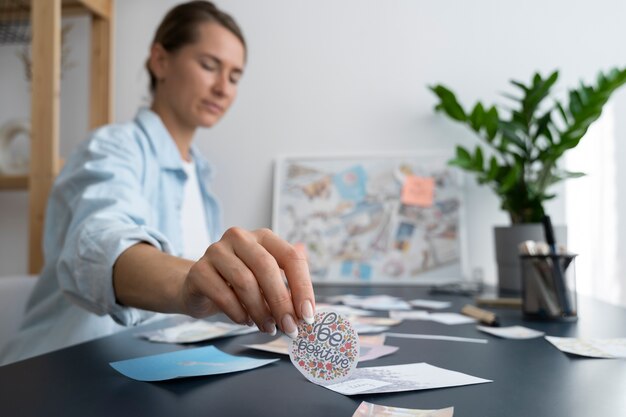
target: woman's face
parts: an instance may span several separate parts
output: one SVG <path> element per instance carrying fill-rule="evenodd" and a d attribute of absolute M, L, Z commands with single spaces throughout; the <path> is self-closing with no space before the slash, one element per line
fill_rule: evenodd
<path fill-rule="evenodd" d="M 157 85 L 154 99 L 160 101 L 159 105 L 166 107 L 179 123 L 189 128 L 210 127 L 217 123 L 228 109 L 236 97 L 238 82 L 242 75 L 245 62 L 245 50 L 239 39 L 231 31 L 216 23 L 211 22 L 202 24 L 198 27 L 198 39 L 195 43 L 186 45 L 171 54 L 161 49 L 156 54 L 161 56 L 153 66 L 153 70 L 161 81 Z"/>

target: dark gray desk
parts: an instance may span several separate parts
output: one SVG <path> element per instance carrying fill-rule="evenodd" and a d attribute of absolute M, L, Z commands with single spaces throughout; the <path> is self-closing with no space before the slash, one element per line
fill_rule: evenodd
<path fill-rule="evenodd" d="M 120 375 L 109 366 L 109 362 L 185 348 L 181 346 L 151 343 L 134 337 L 135 329 L 0 368 L 0 416 L 221 416 L 351 416 L 362 400 L 407 408 L 434 409 L 455 406 L 455 417 L 523 416 L 576 417 L 625 415 L 626 411 L 626 360 L 588 359 L 565 355 L 542 338 L 523 341 L 503 340 L 478 332 L 473 325 L 448 326 L 424 321 L 407 321 L 394 328 L 393 332 L 410 332 L 486 338 L 490 343 L 482 344 L 388 338 L 387 343 L 401 347 L 398 353 L 364 364 L 370 366 L 423 362 L 493 380 L 486 384 L 403 393 L 346 397 L 310 383 L 293 368 L 288 358 L 259 369 L 221 376 L 199 377 L 156 383 L 137 382 Z M 504 325 L 523 324 L 555 336 L 626 337 L 626 310 L 581 297 L 579 301 L 580 320 L 576 323 L 554 323 L 522 322 L 518 311 L 496 309 Z M 371 288 L 322 287 L 315 292 L 319 295 L 348 293 L 373 294 L 377 292 L 398 295 L 408 299 L 426 297 L 428 292 L 422 288 L 380 287 Z M 268 358 L 277 356 L 245 349 L 240 344 L 267 341 L 267 336 L 256 334 L 220 340 L 213 344 L 229 353 Z M 453 301 L 456 312 L 471 299 L 459 296 L 438 296 L 437 299 Z"/>

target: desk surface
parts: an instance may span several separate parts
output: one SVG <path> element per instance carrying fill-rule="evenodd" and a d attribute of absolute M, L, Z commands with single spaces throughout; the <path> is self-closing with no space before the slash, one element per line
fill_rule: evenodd
<path fill-rule="evenodd" d="M 405 321 L 391 331 L 487 338 L 488 344 L 390 338 L 385 343 L 401 347 L 396 354 L 368 362 L 364 366 L 375 366 L 422 362 L 492 380 L 492 383 L 412 392 L 347 397 L 310 383 L 294 368 L 286 356 L 276 363 L 254 370 L 219 376 L 197 377 L 157 383 L 138 382 L 124 377 L 109 366 L 110 362 L 181 349 L 185 346 L 151 343 L 134 337 L 135 329 L 6 366 L 0 368 L 0 416 L 62 415 L 67 416 L 296 416 L 351 416 L 361 401 L 416 409 L 436 409 L 455 406 L 455 417 L 474 416 L 532 416 L 569 417 L 599 415 L 619 415 L 626 410 L 626 360 L 589 359 L 566 355 L 541 338 L 521 341 L 500 339 L 480 332 L 472 325 L 449 326 L 427 321 Z M 626 310 L 582 297 L 579 301 L 579 321 L 575 323 L 524 322 L 516 310 L 496 309 L 504 326 L 522 324 L 556 336 L 609 337 L 626 337 Z M 378 293 L 397 295 L 407 299 L 428 297 L 427 289 L 411 287 L 333 287 L 317 288 L 316 295 L 356 293 L 366 295 Z M 262 358 L 273 358 L 277 355 L 246 349 L 241 344 L 269 341 L 270 337 L 259 333 L 214 341 L 214 345 L 225 352 Z M 440 295 L 435 299 L 452 301 L 454 312 L 471 301 L 468 297 Z"/>

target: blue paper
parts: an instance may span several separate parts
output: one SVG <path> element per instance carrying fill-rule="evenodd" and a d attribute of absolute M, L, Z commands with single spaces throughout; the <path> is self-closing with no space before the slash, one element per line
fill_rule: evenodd
<path fill-rule="evenodd" d="M 364 199 L 366 195 L 366 187 L 367 175 L 365 170 L 360 164 L 332 176 L 334 183 L 343 199 L 350 200 L 358 202 Z"/>
<path fill-rule="evenodd" d="M 177 378 L 230 373 L 257 368 L 279 360 L 273 359 L 264 360 L 230 355 L 219 350 L 213 346 L 207 346 L 199 348 L 186 349 L 178 351 L 109 363 L 113 368 L 127 377 L 141 381 L 159 381 Z"/>

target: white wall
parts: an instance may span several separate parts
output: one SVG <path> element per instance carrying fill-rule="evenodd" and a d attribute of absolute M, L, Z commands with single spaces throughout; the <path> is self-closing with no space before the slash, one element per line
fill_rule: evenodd
<path fill-rule="evenodd" d="M 199 132 L 196 141 L 218 170 L 215 186 L 225 208 L 225 225 L 240 225 L 251 229 L 270 225 L 272 159 L 278 154 L 316 154 L 437 149 L 452 150 L 455 142 L 472 143 L 474 137 L 465 129 L 433 113 L 434 97 L 425 87 L 440 82 L 450 86 L 467 106 L 477 99 L 502 102 L 497 93 L 510 89 L 507 81 L 512 78 L 527 81 L 533 72 L 561 68 L 560 88 L 572 87 L 581 77 L 589 81 L 599 70 L 625 64 L 626 3 L 616 0 L 599 0 L 593 3 L 581 0 L 526 1 L 476 0 L 468 2 L 449 0 L 397 0 L 384 2 L 372 0 L 313 1 L 295 0 L 230 0 L 217 3 L 234 15 L 242 26 L 249 45 L 249 61 L 236 104 L 222 122 L 212 130 Z M 154 29 L 164 14 L 176 2 L 168 0 L 125 0 L 117 2 L 115 84 L 116 120 L 128 120 L 147 98 L 147 77 L 142 68 Z M 468 234 L 470 238 L 469 263 L 472 268 L 483 268 L 486 279 L 495 280 L 492 225 L 509 223 L 490 190 L 477 186 L 472 178 L 467 179 Z M 0 193 L 0 275 L 25 271 L 26 199 L 17 193 Z M 11 58 L 0 46 L 0 86 L 10 94 L 0 96 L 0 123 L 12 114 L 16 95 L 25 102 L 27 91 L 13 80 L 20 80 L 20 65 L 7 63 Z M 86 115 L 84 102 L 77 98 L 84 94 L 83 77 L 75 74 L 76 82 L 64 81 L 63 89 L 64 102 L 64 111 L 84 132 Z M 81 65 L 71 73 L 84 72 L 86 28 L 80 27 L 72 35 L 72 47 Z M 559 199 L 547 207 L 557 224 L 566 219 L 562 186 Z M 73 144 L 81 135 L 68 130 L 63 142 Z M 626 104 L 622 99 L 614 109 L 618 115 L 626 112 Z M 19 111 L 26 115 L 28 108 L 21 104 Z M 73 122 L 63 118 L 64 129 Z M 619 116 L 616 123 L 626 124 Z"/>

